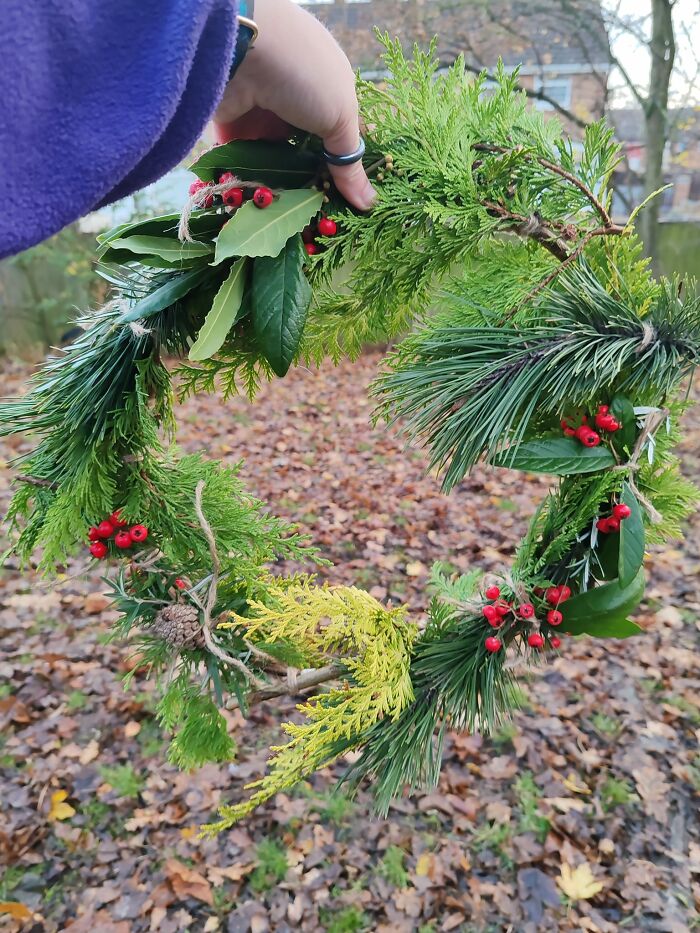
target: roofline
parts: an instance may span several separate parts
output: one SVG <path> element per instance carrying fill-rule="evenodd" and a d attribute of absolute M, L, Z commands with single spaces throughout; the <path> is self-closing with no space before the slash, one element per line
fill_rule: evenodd
<path fill-rule="evenodd" d="M 535 65 L 520 65 L 519 74 L 526 76 L 535 76 L 546 74 L 554 76 L 565 75 L 590 74 L 602 72 L 606 74 L 611 70 L 611 63 L 583 63 Z M 368 81 L 372 81 L 388 77 L 390 73 L 385 69 L 360 69 L 361 77 Z M 491 68 L 484 68 L 488 72 L 492 74 L 495 70 L 495 66 Z M 445 68 L 439 68 L 439 73 L 448 70 Z M 506 66 L 508 70 L 517 66 Z"/>

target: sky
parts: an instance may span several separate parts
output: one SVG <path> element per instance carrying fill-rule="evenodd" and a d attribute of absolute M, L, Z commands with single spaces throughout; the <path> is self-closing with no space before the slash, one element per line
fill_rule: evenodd
<path fill-rule="evenodd" d="M 700 58 L 700 0 L 676 0 L 674 15 L 678 38 L 677 69 L 672 88 L 676 102 L 700 103 L 700 77 L 696 73 L 697 65 Z M 613 41 L 613 50 L 635 82 L 644 88 L 648 79 L 649 67 L 648 55 L 641 50 L 639 42 L 631 35 L 621 35 Z M 650 11 L 651 5 L 650 0 L 603 0 L 604 7 L 609 10 L 618 11 L 621 16 L 636 18 Z M 689 81 L 696 85 L 688 100 Z M 624 94 L 620 102 L 629 102 Z"/>

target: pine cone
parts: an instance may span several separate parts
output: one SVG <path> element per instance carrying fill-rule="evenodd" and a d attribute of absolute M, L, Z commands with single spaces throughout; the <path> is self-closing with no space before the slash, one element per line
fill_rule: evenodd
<path fill-rule="evenodd" d="M 155 619 L 152 629 L 153 633 L 175 648 L 201 648 L 205 646 L 204 634 L 199 619 L 199 612 L 194 606 L 182 604 L 170 604 L 159 612 Z"/>

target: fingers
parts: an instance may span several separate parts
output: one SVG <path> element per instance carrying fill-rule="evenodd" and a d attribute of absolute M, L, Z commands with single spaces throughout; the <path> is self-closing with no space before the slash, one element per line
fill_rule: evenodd
<path fill-rule="evenodd" d="M 366 211 L 370 209 L 376 197 L 376 193 L 365 172 L 362 160 L 348 166 L 328 166 L 336 186 L 346 200 L 361 211 Z M 341 124 L 337 130 L 324 137 L 323 142 L 325 147 L 328 152 L 339 155 L 352 153 L 358 148 L 360 140 L 359 122 L 355 111 L 354 116 Z"/>

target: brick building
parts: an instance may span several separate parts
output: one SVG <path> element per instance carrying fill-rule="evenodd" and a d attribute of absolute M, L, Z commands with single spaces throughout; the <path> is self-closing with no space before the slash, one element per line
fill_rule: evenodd
<path fill-rule="evenodd" d="M 567 0 L 561 3 L 537 0 L 377 0 L 299 0 L 329 27 L 353 62 L 368 78 L 381 77 L 380 48 L 373 33 L 375 26 L 399 37 L 407 51 L 415 43 L 425 48 L 433 36 L 438 36 L 438 55 L 447 63 L 462 51 L 470 68 L 492 71 L 500 57 L 510 69 L 521 65 L 521 83 L 528 91 L 545 95 L 549 100 L 533 99 L 533 105 L 549 112 L 556 112 L 556 103 L 585 121 L 599 118 L 605 110 L 610 56 L 608 40 L 598 0 Z M 581 130 L 573 121 L 564 120 L 573 136 Z"/>

